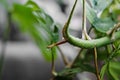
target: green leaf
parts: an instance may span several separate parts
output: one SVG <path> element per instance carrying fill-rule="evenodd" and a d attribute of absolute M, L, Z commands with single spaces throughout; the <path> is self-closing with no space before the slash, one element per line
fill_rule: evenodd
<path fill-rule="evenodd" d="M 103 80 L 105 74 L 107 69 L 108 64 L 104 64 L 106 65 L 102 66 L 102 68 L 100 72 L 100 76 L 101 80 Z"/>
<path fill-rule="evenodd" d="M 90 66 L 92 65 L 88 63 L 81 60 L 82 61 L 79 60 L 75 62 L 73 66 L 74 67 L 76 67 L 77 68 L 78 66 L 81 71 L 86 71 L 90 72 L 95 73 L 95 70 L 93 66 Z"/>
<path fill-rule="evenodd" d="M 117 19 L 120 13 L 120 7 L 119 9 L 120 2 L 117 0 L 113 0 L 111 4 L 102 12 L 101 17 L 103 18 L 107 16 L 107 17 L 111 17 L 112 19 L 113 20 L 117 22 L 119 21 Z"/>
<path fill-rule="evenodd" d="M 109 61 L 109 72 L 111 76 L 114 80 L 119 80 L 120 78 L 120 62 L 111 61 L 110 63 Z"/>
<path fill-rule="evenodd" d="M 110 54 L 106 61 L 109 62 L 114 59 L 116 59 L 117 61 L 117 59 L 120 55 L 120 45 L 119 47 L 113 50 Z"/>
<path fill-rule="evenodd" d="M 59 30 L 57 26 L 58 25 L 54 25 L 53 33 L 52 34 L 54 42 L 57 42 L 59 39 L 58 35 L 59 37 L 58 31 L 59 33 Z"/>
<path fill-rule="evenodd" d="M 33 2 L 32 1 L 28 1 L 26 4 L 26 6 L 30 7 L 35 10 L 34 11 L 34 12 L 38 20 L 44 28 L 48 33 L 49 34 L 50 34 L 55 42 L 59 41 L 58 40 L 58 30 L 59 32 L 57 25 L 55 25 L 53 19 L 48 15 L 39 7 Z M 47 27 L 50 26 L 52 27 Z M 32 6 L 31 7 L 31 5 L 32 5 Z M 51 33 L 52 32 L 54 33 Z"/>
<path fill-rule="evenodd" d="M 23 5 L 18 4 L 14 4 L 13 8 L 14 6 L 14 8 L 12 12 L 13 19 L 17 22 L 19 23 L 20 27 L 20 28 L 23 32 L 27 32 L 31 35 L 33 39 L 36 43 L 40 49 L 41 52 L 47 61 L 51 61 L 51 54 L 54 54 L 54 57 L 56 57 L 56 51 L 57 53 L 56 49 L 58 48 L 54 47 L 53 49 L 47 49 L 47 45 L 48 46 L 53 43 L 57 42 L 59 38 L 58 31 L 59 31 L 57 26 L 55 24 L 52 18 L 44 12 L 41 8 L 37 6 L 37 4 L 31 1 L 28 1 L 27 4 Z"/>
<path fill-rule="evenodd" d="M 22 5 L 18 4 L 14 4 L 13 8 L 14 6 L 14 9 L 12 13 L 14 18 L 15 19 L 22 24 L 19 25 L 23 26 L 25 27 L 21 27 L 24 32 L 25 29 L 25 31 L 30 29 L 27 28 L 32 28 L 33 24 L 37 23 L 38 22 L 36 18 L 34 16 L 31 9 Z M 31 26 L 31 24 L 32 24 L 32 25 Z"/>
<path fill-rule="evenodd" d="M 99 14 L 96 12 L 98 8 L 99 9 L 100 8 L 101 10 L 104 10 L 107 6 L 104 6 L 104 7 L 98 7 L 97 9 L 94 9 L 94 8 L 90 7 L 90 5 L 86 2 L 86 16 L 87 16 L 87 18 L 91 24 L 93 25 L 93 26 L 98 31 L 102 33 L 105 33 L 110 30 L 111 28 L 114 27 L 113 25 L 114 25 L 114 23 L 111 18 L 105 18 L 105 19 L 102 19 L 97 16 Z M 100 6 L 103 6 L 99 4 Z M 105 4 L 108 5 L 108 4 Z M 82 0 L 81 0 L 82 1 Z M 95 0 L 94 1 L 95 1 Z M 101 0 L 100 0 L 101 1 Z M 97 1 L 96 2 L 97 2 Z M 95 3 L 94 3 L 95 4 Z M 95 6 L 95 5 L 94 5 Z"/>
<path fill-rule="evenodd" d="M 73 69 L 69 68 L 65 68 L 65 69 L 58 73 L 58 74 L 55 78 L 55 80 L 73 80 L 73 79 L 77 73 L 81 72 L 82 71 L 78 68 L 71 68 Z"/>
<path fill-rule="evenodd" d="M 114 2 L 114 3 L 110 5 L 110 7 L 111 11 L 115 13 L 116 14 L 120 14 L 120 6 L 119 8 L 120 3 L 116 2 Z"/>
<path fill-rule="evenodd" d="M 115 23 L 111 20 L 113 19 L 107 18 L 103 19 L 97 19 L 92 23 L 96 30 L 101 31 L 99 32 L 105 33 L 111 29 L 111 28 L 115 26 L 114 25 Z"/>
<path fill-rule="evenodd" d="M 33 10 L 37 10 L 41 8 L 36 4 L 36 3 L 31 0 L 30 0 L 25 4 L 28 8 L 29 7 Z"/>
<path fill-rule="evenodd" d="M 90 0 L 90 2 L 92 6 L 93 9 L 98 13 L 102 11 L 108 6 L 110 5 L 113 0 Z"/>
<path fill-rule="evenodd" d="M 107 8 L 103 10 L 102 14 L 99 16 L 102 18 L 111 17 L 111 15 L 109 9 L 109 5 Z"/>
<path fill-rule="evenodd" d="M 94 9 L 90 7 L 88 3 L 86 1 L 86 15 L 91 24 L 98 20 L 97 14 L 94 10 Z M 81 0 L 81 1 L 82 1 L 83 0 Z"/>

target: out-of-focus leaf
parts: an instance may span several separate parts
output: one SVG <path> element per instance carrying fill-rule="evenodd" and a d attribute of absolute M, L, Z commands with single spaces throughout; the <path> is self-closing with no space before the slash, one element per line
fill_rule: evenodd
<path fill-rule="evenodd" d="M 102 18 L 110 17 L 111 15 L 109 9 L 109 5 L 107 8 L 103 10 L 102 14 L 99 16 Z"/>
<path fill-rule="evenodd" d="M 26 6 L 30 7 L 28 6 L 33 6 L 30 8 L 34 9 L 34 13 L 40 24 L 41 28 L 38 30 L 41 31 L 42 35 L 40 36 L 43 36 L 43 33 L 45 38 L 44 41 L 47 40 L 46 42 L 50 42 L 47 44 L 47 46 L 53 43 L 58 41 L 59 37 L 58 33 L 58 29 L 57 31 L 55 30 L 59 28 L 54 24 L 54 23 L 53 19 L 48 15 L 39 7 L 38 8 L 37 4 L 31 1 L 30 2 L 28 1 L 26 5 Z M 45 54 L 44 55 L 49 58 L 50 56 L 50 54 L 46 54 L 50 52 L 49 51 L 47 48 L 48 52 Z M 56 52 L 55 51 L 55 47 L 54 49 L 52 49 L 55 54 Z M 42 48 L 42 47 L 43 46 L 39 47 Z M 45 37 L 46 36 L 48 37 Z"/>
<path fill-rule="evenodd" d="M 95 70 L 93 66 L 91 66 L 91 64 L 83 62 L 84 61 L 76 61 L 73 66 L 74 67 L 80 67 L 78 68 L 82 70 L 80 71 L 86 71 L 90 72 L 95 73 Z"/>
<path fill-rule="evenodd" d="M 26 4 L 26 6 L 31 8 L 34 9 L 34 13 L 38 20 L 41 24 L 42 27 L 43 25 L 44 29 L 48 32 L 48 36 L 50 34 L 52 38 L 55 38 L 53 39 L 56 43 L 58 40 L 58 30 L 59 32 L 57 25 L 55 25 L 53 19 L 42 10 L 37 4 L 32 1 L 28 1 Z M 51 27 L 48 27 L 49 26 Z M 54 33 L 51 33 L 52 32 Z"/>
<path fill-rule="evenodd" d="M 110 6 L 111 12 L 114 12 L 116 14 L 120 14 L 120 3 L 117 2 L 115 3 Z"/>
<path fill-rule="evenodd" d="M 114 24 L 114 23 L 111 18 L 108 18 L 102 19 L 97 16 L 98 14 L 95 9 L 90 7 L 90 6 L 86 1 L 86 7 L 87 11 L 86 9 L 86 15 L 89 21 L 97 31 L 104 33 L 105 33 L 111 29 L 111 28 L 115 26 L 113 26 Z M 107 6 L 105 7 L 105 6 L 100 9 L 104 10 Z M 82 1 L 83 1 L 84 0 L 80 0 Z M 82 3 L 83 3 L 84 2 L 82 2 Z M 107 4 L 106 3 L 106 5 L 107 5 Z"/>
<path fill-rule="evenodd" d="M 107 51 L 105 47 L 102 47 L 97 49 L 97 53 L 99 57 L 98 56 L 98 60 L 104 60 L 108 58 L 108 57 L 107 53 L 106 55 Z"/>
<path fill-rule="evenodd" d="M 93 9 L 94 7 L 94 10 L 98 13 L 102 11 L 108 6 L 110 5 L 113 0 L 90 0 L 90 2 L 92 6 Z"/>
<path fill-rule="evenodd" d="M 119 47 L 112 51 L 106 61 L 109 62 L 115 58 L 119 57 L 120 53 L 120 45 Z"/>
<path fill-rule="evenodd" d="M 111 61 L 110 63 L 109 61 L 109 72 L 111 76 L 112 76 L 114 80 L 119 80 L 120 78 L 120 62 Z"/>
<path fill-rule="evenodd" d="M 104 64 L 106 65 L 102 66 L 102 68 L 100 72 L 100 76 L 101 80 L 103 80 L 104 76 L 104 75 L 106 72 L 108 64 Z"/>
<path fill-rule="evenodd" d="M 90 7 L 88 3 L 86 1 L 86 15 L 91 24 L 98 20 L 97 14 L 94 10 L 94 9 Z M 81 1 L 82 1 L 83 0 L 81 0 Z"/>
<path fill-rule="evenodd" d="M 58 32 L 59 32 L 58 26 L 57 28 L 57 25 L 54 25 L 52 29 L 53 34 L 52 32 L 51 34 L 54 42 L 57 42 L 59 40 L 59 36 L 58 38 L 59 34 Z"/>
<path fill-rule="evenodd" d="M 119 0 L 113 0 L 111 4 L 102 12 L 101 16 L 102 18 L 107 17 L 111 17 L 114 21 L 118 22 L 118 20 L 117 19 L 120 13 L 120 8 L 119 7 L 120 3 Z"/>
<path fill-rule="evenodd" d="M 19 4 L 14 4 L 14 9 L 12 13 L 15 20 L 17 20 L 18 23 L 19 21 L 19 23 L 21 27 L 19 27 L 23 30 L 21 31 L 26 31 L 27 29 L 27 31 L 32 28 L 35 28 L 33 27 L 32 26 L 36 25 L 34 24 L 38 22 L 36 18 L 34 16 L 31 9 Z M 31 24 L 32 24 L 33 25 L 31 25 Z M 24 27 L 23 28 L 23 26 L 24 26 Z"/>
<path fill-rule="evenodd" d="M 40 11 L 40 7 L 34 2 L 30 0 L 25 4 L 28 8 L 29 7 L 34 10 L 38 10 L 39 9 Z"/>
<path fill-rule="evenodd" d="M 118 58 L 119 60 L 120 54 L 120 45 L 116 50 L 115 48 L 116 52 L 113 56 L 114 57 L 117 59 Z"/>
<path fill-rule="evenodd" d="M 120 3 L 116 2 L 114 2 L 111 6 L 110 4 L 110 8 L 113 19 L 117 22 L 119 21 L 118 18 L 119 15 L 120 17 Z M 118 0 L 114 0 L 116 1 Z"/>
<path fill-rule="evenodd" d="M 47 46 L 53 43 L 57 42 L 59 36 L 58 33 L 58 29 L 57 31 L 58 27 L 55 24 L 52 18 L 48 15 L 38 6 L 37 5 L 37 4 L 31 1 L 28 1 L 27 4 L 23 5 L 18 4 L 14 4 L 14 8 L 12 13 L 13 15 L 13 19 L 19 23 L 20 25 L 20 29 L 25 32 L 26 32 L 26 31 L 30 33 L 30 34 L 33 38 L 35 42 L 36 42 L 39 47 L 41 51 L 41 52 L 45 58 L 46 60 L 50 61 L 51 59 L 51 54 L 53 53 L 56 58 L 56 49 L 58 48 L 54 47 L 53 49 L 47 49 Z"/>
<path fill-rule="evenodd" d="M 109 80 L 119 80 L 120 79 L 120 75 L 118 74 L 120 74 L 120 70 L 119 65 L 120 67 L 120 62 L 117 62 L 112 60 L 108 62 L 102 67 L 100 74 L 101 80 L 103 80 L 105 73 L 107 74 Z"/>
<path fill-rule="evenodd" d="M 114 27 L 114 23 L 115 24 L 110 18 L 106 18 L 104 19 L 98 19 L 92 23 L 95 28 L 99 31 L 103 33 L 106 33 L 108 31 L 113 27 Z"/>
<path fill-rule="evenodd" d="M 95 71 L 93 67 L 92 67 L 88 64 L 82 64 L 81 61 L 79 65 L 79 63 L 76 64 L 75 62 L 75 66 L 72 68 L 67 68 L 65 69 L 61 72 L 59 72 L 55 79 L 58 80 L 73 80 L 73 79 L 77 73 L 79 73 L 83 71 L 86 71 L 95 73 Z"/>
<path fill-rule="evenodd" d="M 58 73 L 58 74 L 55 78 L 55 80 L 73 80 L 73 79 L 77 73 L 81 72 L 81 69 L 77 68 L 71 68 L 73 69 L 67 68 L 66 67 L 63 71 Z"/>

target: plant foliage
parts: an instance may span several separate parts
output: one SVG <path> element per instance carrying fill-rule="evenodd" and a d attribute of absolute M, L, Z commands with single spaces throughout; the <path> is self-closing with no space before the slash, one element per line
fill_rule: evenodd
<path fill-rule="evenodd" d="M 52 72 L 54 76 L 53 80 L 73 80 L 77 73 L 82 73 L 80 72 L 87 71 L 96 74 L 97 79 L 100 80 L 120 80 L 120 34 L 119 36 L 120 30 L 120 0 L 88 0 L 90 1 L 84 0 L 80 0 L 82 5 L 83 5 L 83 23 L 84 25 L 86 16 L 91 25 L 91 28 L 95 30 L 91 31 L 92 33 L 96 35 L 94 39 L 88 38 L 90 36 L 85 31 L 83 28 L 83 33 L 86 37 L 86 39 L 80 39 L 75 37 L 70 34 L 68 28 L 74 12 L 74 10 L 78 0 L 75 0 L 75 2 L 72 9 L 69 17 L 68 20 L 63 29 L 63 36 L 65 40 L 64 42 L 58 42 L 59 40 L 59 29 L 55 23 L 51 16 L 50 16 L 40 7 L 33 1 L 32 0 L 28 0 L 25 4 L 21 4 L 15 3 L 12 5 L 12 9 L 9 9 L 6 0 L 0 0 L 0 5 L 2 4 L 6 11 L 7 12 L 11 14 L 11 20 L 15 22 L 19 25 L 20 30 L 25 33 L 29 33 L 35 42 L 38 46 L 41 52 L 46 60 L 51 61 L 52 59 Z M 57 45 L 64 43 L 67 42 L 77 47 L 81 48 L 81 49 L 78 55 L 71 64 L 71 63 L 66 64 L 66 68 L 60 72 L 55 72 L 54 68 L 53 53 L 56 58 L 57 49 Z M 46 47 L 50 45 L 53 44 L 51 48 L 50 50 Z M 63 60 L 65 61 L 66 59 L 64 55 L 62 53 Z M 82 27 L 86 28 L 86 25 Z M 99 60 L 99 64 L 97 63 Z"/>
<path fill-rule="evenodd" d="M 13 9 L 11 13 L 14 21 L 15 21 L 20 25 L 20 29 L 24 32 L 28 32 L 32 37 L 36 43 L 39 47 L 41 51 L 41 52 L 45 58 L 46 60 L 51 61 L 51 54 L 55 54 L 53 55 L 56 56 L 56 52 L 57 48 L 55 47 L 52 48 L 54 49 L 48 49 L 47 46 L 58 41 L 59 37 L 58 31 L 59 31 L 58 27 L 57 26 L 53 20 L 49 15 L 45 13 L 43 9 L 39 7 L 36 3 L 30 0 L 25 4 L 24 5 L 20 4 L 15 4 L 13 5 Z"/>

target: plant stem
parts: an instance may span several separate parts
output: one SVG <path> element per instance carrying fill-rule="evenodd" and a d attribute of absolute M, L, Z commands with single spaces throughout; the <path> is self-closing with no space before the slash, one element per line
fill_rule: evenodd
<path fill-rule="evenodd" d="M 89 35 L 90 33 L 91 32 L 93 28 L 91 26 L 88 32 Z"/>
<path fill-rule="evenodd" d="M 82 39 L 85 39 L 90 40 L 92 39 L 88 36 L 86 28 L 86 0 L 83 0 L 83 9 L 82 22 L 83 20 L 82 25 Z"/>
<path fill-rule="evenodd" d="M 97 55 L 97 50 L 95 46 L 94 51 L 94 61 L 96 72 L 96 74 L 97 80 L 100 80 L 99 69 L 98 68 Z"/>
<path fill-rule="evenodd" d="M 112 51 L 112 46 L 110 45 L 106 45 L 107 55 L 108 57 Z"/>
<path fill-rule="evenodd" d="M 88 49 L 96 47 L 102 47 L 102 46 L 110 44 L 119 39 L 120 39 L 120 34 L 119 36 L 120 32 L 120 31 L 118 31 L 113 34 L 114 38 L 115 39 L 111 39 L 111 37 L 107 35 L 103 37 L 98 39 L 86 40 L 80 39 L 75 37 L 71 35 L 70 34 L 68 29 L 69 27 L 70 21 L 72 17 L 74 11 L 77 1 L 78 0 L 76 0 L 70 14 L 68 20 L 63 29 L 63 36 L 65 40 L 68 40 L 66 41 L 73 45 L 81 48 L 87 48 Z"/>
<path fill-rule="evenodd" d="M 120 31 L 116 32 L 115 31 L 114 36 L 115 37 L 112 41 L 111 38 L 108 36 L 106 36 L 98 39 L 86 40 L 80 39 L 73 36 L 68 33 L 67 34 L 66 32 L 64 33 L 68 35 L 66 36 L 65 37 L 69 43 L 75 46 L 82 48 L 87 48 L 88 49 L 96 47 L 102 47 L 102 46 L 110 44 L 119 39 L 120 39 Z"/>
<path fill-rule="evenodd" d="M 115 30 L 116 32 L 119 27 L 120 29 L 120 23 L 118 23 L 113 27 L 114 28 L 107 32 L 107 34 L 112 38 L 110 39 L 114 39 L 114 36 Z"/>
<path fill-rule="evenodd" d="M 113 50 L 116 49 L 115 45 L 113 43 L 112 46 Z"/>
<path fill-rule="evenodd" d="M 85 0 L 83 0 L 83 8 L 82 21 L 82 37 L 84 38 L 85 37 L 86 29 L 86 7 L 85 2 L 86 4 Z"/>
<path fill-rule="evenodd" d="M 79 52 L 75 59 L 74 60 L 71 65 L 71 67 L 74 67 L 74 63 L 79 59 L 81 53 L 86 53 L 87 49 L 83 49 L 83 47 Z M 91 26 L 88 32 L 89 35 L 90 33 L 92 29 L 92 28 Z"/>
<path fill-rule="evenodd" d="M 51 63 L 51 73 L 53 77 L 57 75 L 57 73 L 55 71 L 55 64 L 54 59 L 54 55 L 55 54 L 51 53 L 52 62 Z M 52 48 L 51 49 L 52 51 Z"/>
<path fill-rule="evenodd" d="M 62 33 L 63 33 L 63 38 L 64 36 L 65 40 L 69 39 L 67 38 L 68 34 L 67 34 L 70 22 L 72 18 L 73 14 L 74 11 L 78 0 L 75 0 L 75 2 L 73 6 L 69 16 L 67 21 L 64 26 Z"/>
<path fill-rule="evenodd" d="M 51 48 L 55 46 L 57 46 L 63 44 L 67 42 L 67 40 L 63 40 L 63 41 L 55 43 L 52 44 L 47 47 L 47 48 Z"/>
<path fill-rule="evenodd" d="M 63 53 L 59 46 L 58 45 L 58 50 L 59 50 L 63 61 L 66 66 L 70 64 L 69 63 L 67 59 Z"/>

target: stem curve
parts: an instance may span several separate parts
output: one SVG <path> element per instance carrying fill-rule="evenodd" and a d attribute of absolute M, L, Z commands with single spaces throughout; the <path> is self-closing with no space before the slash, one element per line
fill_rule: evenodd
<path fill-rule="evenodd" d="M 114 38 L 115 39 L 111 39 L 111 36 L 105 35 L 107 36 L 98 39 L 86 40 L 80 39 L 73 36 L 69 33 L 69 28 L 68 30 L 70 22 L 75 8 L 76 4 L 78 0 L 76 0 L 74 4 L 70 14 L 68 20 L 64 26 L 63 31 L 63 38 L 64 36 L 65 40 L 68 40 L 66 41 L 73 45 L 81 48 L 88 48 L 86 49 L 90 48 L 99 47 L 109 44 L 110 44 L 115 41 L 115 40 L 120 39 L 120 31 L 116 32 L 113 34 Z"/>

